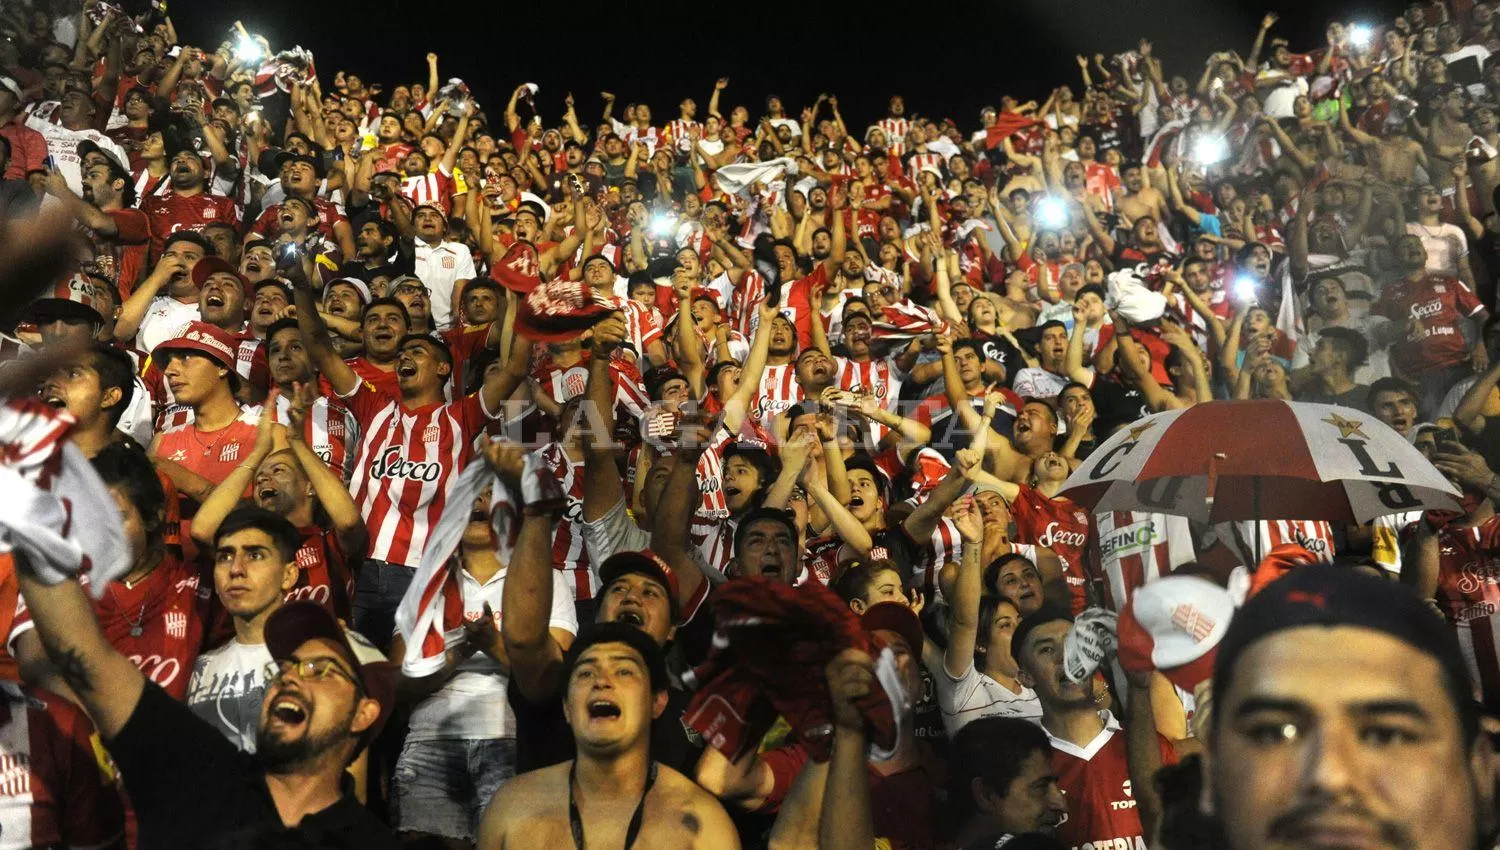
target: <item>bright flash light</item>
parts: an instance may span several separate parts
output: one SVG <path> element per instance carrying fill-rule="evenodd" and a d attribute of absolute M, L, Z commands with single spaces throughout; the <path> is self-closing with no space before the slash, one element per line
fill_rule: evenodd
<path fill-rule="evenodd" d="M 667 214 L 659 214 L 652 217 L 649 227 L 650 233 L 654 236 L 659 238 L 668 235 L 672 230 L 675 224 L 675 217 Z"/>
<path fill-rule="evenodd" d="M 1037 202 L 1036 215 L 1037 220 L 1043 229 L 1060 229 L 1068 224 L 1068 212 L 1066 204 L 1060 199 L 1055 197 L 1045 197 Z"/>
<path fill-rule="evenodd" d="M 1357 47 L 1366 47 L 1370 44 L 1374 34 L 1373 29 L 1369 24 L 1353 24 L 1348 28 L 1347 35 L 1348 40 L 1351 45 Z"/>
<path fill-rule="evenodd" d="M 1233 280 L 1233 293 L 1236 300 L 1246 303 L 1256 300 L 1258 287 L 1258 281 L 1250 275 L 1240 275 Z"/>
<path fill-rule="evenodd" d="M 1214 165 L 1226 159 L 1229 153 L 1229 146 L 1222 136 L 1205 136 L 1197 139 L 1193 144 L 1192 157 L 1198 163 L 1204 165 Z"/>
<path fill-rule="evenodd" d="M 235 54 L 238 59 L 245 62 L 254 62 L 262 58 L 263 54 L 261 46 L 252 38 L 246 34 L 242 34 L 236 39 Z"/>

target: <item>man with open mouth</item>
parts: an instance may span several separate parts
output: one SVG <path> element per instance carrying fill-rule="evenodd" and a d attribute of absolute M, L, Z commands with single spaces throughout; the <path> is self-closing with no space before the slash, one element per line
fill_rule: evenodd
<path fill-rule="evenodd" d="M 596 624 L 574 643 L 562 663 L 563 710 L 577 754 L 572 760 L 524 774 L 503 786 L 486 811 L 476 846 L 487 849 L 515 846 L 518 840 L 530 846 L 566 846 L 571 836 L 577 847 L 606 846 L 669 848 L 711 846 L 731 849 L 740 847 L 736 830 L 720 803 L 682 773 L 653 759 L 652 739 L 659 725 L 653 721 L 670 714 L 666 666 L 660 645 L 646 632 L 623 621 Z M 622 817 L 634 801 L 634 815 Z"/>

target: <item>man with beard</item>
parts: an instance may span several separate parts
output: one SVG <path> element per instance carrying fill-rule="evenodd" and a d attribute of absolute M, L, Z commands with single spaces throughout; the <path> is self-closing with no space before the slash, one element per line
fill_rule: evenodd
<path fill-rule="evenodd" d="M 170 236 L 182 231 L 201 231 L 206 224 L 213 221 L 224 221 L 239 226 L 239 213 L 233 198 L 209 193 L 206 186 L 204 161 L 198 152 L 189 148 L 176 151 L 168 157 L 168 171 L 171 190 L 168 194 L 146 198 L 141 207 L 151 222 L 152 256 L 160 256 Z"/>
<path fill-rule="evenodd" d="M 342 270 L 345 274 L 358 277 L 378 268 L 400 264 L 402 244 L 395 226 L 385 219 L 375 218 L 363 222 L 355 236 L 356 251 L 345 262 Z"/>
<path fill-rule="evenodd" d="M 1219 823 L 1223 847 L 1233 850 L 1350 846 L 1477 850 L 1493 847 L 1494 748 L 1481 731 L 1465 659 L 1449 630 L 1413 593 L 1356 570 L 1306 565 L 1271 583 L 1237 611 L 1217 649 L 1213 672 L 1214 706 L 1206 726 L 1203 802 Z"/>
<path fill-rule="evenodd" d="M 199 319 L 199 286 L 194 282 L 193 269 L 199 261 L 212 254 L 212 248 L 200 234 L 190 231 L 179 231 L 167 239 L 151 272 L 121 305 L 113 336 L 120 343 L 132 344 L 139 349 L 147 352 L 172 335 L 185 324 Z"/>
<path fill-rule="evenodd" d="M 376 733 L 394 698 L 393 668 L 385 661 L 362 664 L 335 618 L 310 602 L 286 605 L 265 621 L 262 632 L 275 668 L 266 670 L 269 684 L 261 704 L 256 756 L 243 755 L 217 730 L 147 680 L 129 659 L 110 646 L 94 617 L 86 591 L 73 579 L 49 586 L 20 571 L 23 591 L 44 646 L 95 721 L 125 779 L 143 847 L 220 847 L 234 841 L 287 833 L 314 836 L 325 846 L 367 849 L 397 847 L 394 834 L 354 798 L 345 785 L 345 769 Z M 268 554 L 275 544 L 262 532 L 241 532 L 245 545 L 253 538 Z"/>
<path fill-rule="evenodd" d="M 1049 602 L 1022 618 L 1012 637 L 1012 652 L 1020 666 L 1019 682 L 1035 691 L 1042 707 L 1041 727 L 1052 743 L 1052 765 L 1068 803 L 1068 818 L 1058 827 L 1057 835 L 1068 847 L 1082 845 L 1144 847 L 1145 836 L 1153 836 L 1160 807 L 1151 784 L 1157 766 L 1176 762 L 1174 744 L 1157 733 L 1151 714 L 1149 688 L 1132 678 L 1128 733 L 1108 710 L 1101 710 L 1095 700 L 1092 678 L 1076 684 L 1065 677 L 1063 660 L 1065 639 L 1074 625 L 1068 610 Z"/>
<path fill-rule="evenodd" d="M 264 695 L 271 682 L 267 669 L 274 660 L 265 642 L 265 624 L 283 605 L 308 596 L 296 592 L 306 579 L 306 571 L 300 566 L 303 535 L 285 516 L 264 507 L 244 506 L 232 510 L 215 529 L 204 551 L 212 553 L 214 594 L 233 624 L 234 636 L 227 644 L 200 655 L 194 664 L 185 702 L 198 718 L 212 726 L 243 752 L 255 753 Z M 362 664 L 385 660 L 381 653 L 358 635 L 346 632 L 348 642 Z"/>
<path fill-rule="evenodd" d="M 736 830 L 721 806 L 682 773 L 654 759 L 653 745 L 660 719 L 670 716 L 669 683 L 661 648 L 648 637 L 627 624 L 597 624 L 574 644 L 559 675 L 561 700 L 576 752 L 573 760 L 524 775 L 504 785 L 487 808 L 476 846 L 490 850 L 526 843 L 563 843 L 573 836 L 575 845 L 585 846 L 586 836 L 593 836 L 594 846 L 712 847 L 736 850 L 740 846 Z"/>
<path fill-rule="evenodd" d="M 127 295 L 132 291 L 145 269 L 150 220 L 139 210 L 134 208 L 136 200 L 131 174 L 124 163 L 86 140 L 79 147 L 81 157 L 86 151 L 98 154 L 92 163 L 81 167 L 82 192 L 75 195 L 60 174 L 55 172 L 48 178 L 47 189 L 84 228 L 94 253 L 93 270 L 116 283 Z"/>

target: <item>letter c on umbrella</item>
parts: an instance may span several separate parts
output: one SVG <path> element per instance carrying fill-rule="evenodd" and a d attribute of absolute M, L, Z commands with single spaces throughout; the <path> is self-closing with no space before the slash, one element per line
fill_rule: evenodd
<path fill-rule="evenodd" d="M 1127 454 L 1139 444 L 1133 441 L 1124 443 L 1111 449 L 1102 456 L 1089 473 L 1089 479 L 1098 480 L 1112 473 L 1120 465 L 1116 457 Z"/>

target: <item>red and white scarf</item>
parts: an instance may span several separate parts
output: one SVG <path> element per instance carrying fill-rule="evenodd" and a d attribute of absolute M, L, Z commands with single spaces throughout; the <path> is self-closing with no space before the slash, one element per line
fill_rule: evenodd
<path fill-rule="evenodd" d="M 456 478 L 441 515 L 431 533 L 420 565 L 395 614 L 396 627 L 406 644 L 401 670 L 407 677 L 422 678 L 442 669 L 447 649 L 464 641 L 464 611 L 459 572 L 463 568 L 455 556 L 473 509 L 474 500 L 488 487 L 492 487 L 490 518 L 497 554 L 503 564 L 510 565 L 520 527 L 522 506 L 564 499 L 557 481 L 536 453 L 526 454 L 522 476 L 522 491 L 519 495 L 481 459 L 470 463 Z"/>
<path fill-rule="evenodd" d="M 96 597 L 103 594 L 110 583 L 128 572 L 132 563 L 115 500 L 80 449 L 65 440 L 75 421 L 70 415 L 33 399 L 7 399 L 0 406 L 0 491 L 7 495 L 0 503 L 0 553 L 20 552 L 16 565 L 44 583 L 54 585 L 71 578 L 89 577 Z"/>

